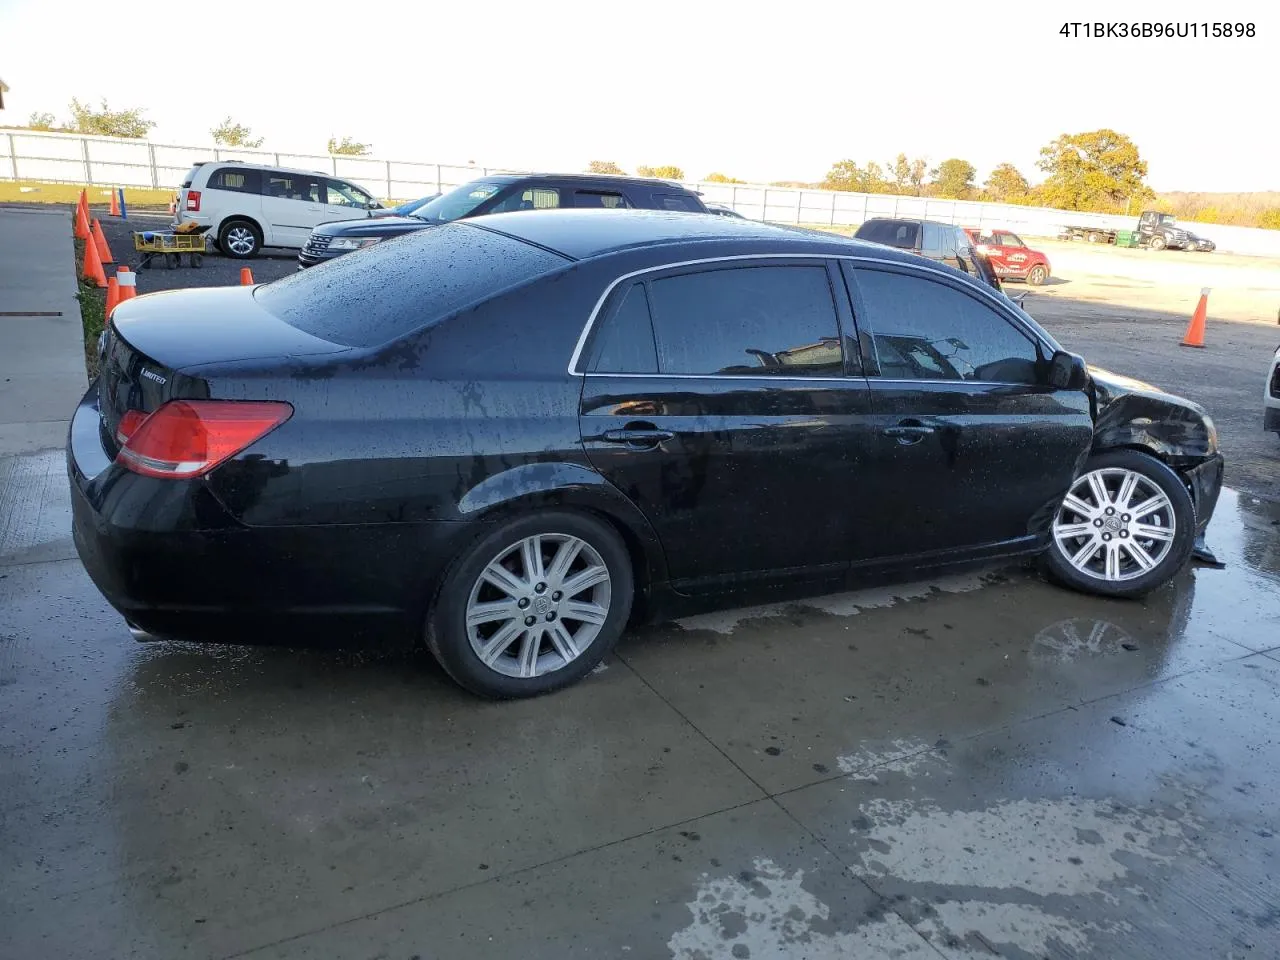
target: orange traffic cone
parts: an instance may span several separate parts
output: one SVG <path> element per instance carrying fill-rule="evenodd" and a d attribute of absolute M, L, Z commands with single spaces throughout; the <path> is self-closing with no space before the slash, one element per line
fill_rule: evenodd
<path fill-rule="evenodd" d="M 137 275 L 126 266 L 120 266 L 116 277 L 119 289 L 119 301 L 120 303 L 136 297 L 136 281 Z"/>
<path fill-rule="evenodd" d="M 98 218 L 93 218 L 92 223 L 91 231 L 94 242 L 98 250 L 99 256 L 102 263 L 112 263 L 114 260 Z"/>
<path fill-rule="evenodd" d="M 115 217 L 119 217 L 121 212 L 119 202 L 119 190 L 113 189 L 110 194 L 110 202 L 109 215 Z"/>
<path fill-rule="evenodd" d="M 91 240 L 85 243 L 85 250 L 82 268 L 82 274 L 85 279 L 94 281 L 98 287 L 105 288 L 107 284 L 102 262 L 96 244 Z"/>
<path fill-rule="evenodd" d="M 242 267 L 240 273 L 240 285 L 254 285 L 254 280 L 250 267 Z"/>
<path fill-rule="evenodd" d="M 77 205 L 73 216 L 74 224 L 74 236 L 78 239 L 88 241 L 91 235 L 88 221 L 81 206 Z"/>
<path fill-rule="evenodd" d="M 1211 288 L 1203 288 L 1198 304 L 1194 312 L 1181 345 L 1188 347 L 1205 348 L 1205 332 L 1208 296 Z"/>
<path fill-rule="evenodd" d="M 174 194 L 170 199 L 168 211 L 171 216 L 176 214 L 178 202 L 178 195 Z"/>
<path fill-rule="evenodd" d="M 79 208 L 84 212 L 87 221 L 89 214 L 89 207 L 87 199 L 87 191 L 83 188 L 77 201 Z"/>
<path fill-rule="evenodd" d="M 120 301 L 120 289 L 117 277 L 113 276 L 108 278 L 105 306 L 105 317 L 109 319 L 113 310 L 117 306 Z"/>

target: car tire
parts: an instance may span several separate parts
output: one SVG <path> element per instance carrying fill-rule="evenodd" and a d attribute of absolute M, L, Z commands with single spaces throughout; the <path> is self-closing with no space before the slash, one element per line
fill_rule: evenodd
<path fill-rule="evenodd" d="M 1033 286 L 1039 286 L 1046 283 L 1049 275 L 1048 270 L 1045 266 L 1038 264 L 1032 267 L 1027 276 L 1026 282 Z"/>
<path fill-rule="evenodd" d="M 1092 243 L 1096 243 L 1101 242 L 1102 238 L 1101 234 L 1094 232 L 1090 232 L 1087 237 L 1088 242 Z"/>
<path fill-rule="evenodd" d="M 217 241 L 218 247 L 225 256 L 235 259 L 247 259 L 255 257 L 261 251 L 263 239 L 260 229 L 250 221 L 239 219 L 233 219 L 225 222 L 220 228 Z"/>
<path fill-rule="evenodd" d="M 447 573 L 426 622 L 426 645 L 447 673 L 467 691 L 492 699 L 513 699 L 540 695 L 568 686 L 590 673 L 618 642 L 630 615 L 634 592 L 632 565 L 624 543 L 611 526 L 586 514 L 555 510 L 526 515 L 504 523 L 463 552 Z"/>
<path fill-rule="evenodd" d="M 1157 250 L 1157 251 L 1165 249 L 1166 245 L 1166 240 L 1162 237 L 1157 235 L 1152 237 L 1149 244 L 1152 250 Z"/>
<path fill-rule="evenodd" d="M 1179 476 L 1154 456 L 1125 448 L 1096 455 L 1088 460 L 1052 520 L 1049 548 L 1044 559 L 1050 576 L 1061 584 L 1085 592 L 1110 597 L 1138 597 L 1168 582 L 1190 559 L 1196 539 L 1196 516 L 1191 496 Z"/>

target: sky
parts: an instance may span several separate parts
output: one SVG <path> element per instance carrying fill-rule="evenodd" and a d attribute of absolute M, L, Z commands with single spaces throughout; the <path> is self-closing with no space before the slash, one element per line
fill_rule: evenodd
<path fill-rule="evenodd" d="M 209 130 L 228 114 L 265 137 L 268 149 L 323 154 L 329 136 L 352 136 L 388 159 L 573 171 L 598 158 L 624 166 L 676 164 L 693 180 L 715 170 L 747 181 L 820 180 L 835 160 L 886 163 L 900 152 L 937 162 L 958 156 L 977 166 L 980 182 L 997 163 L 1012 162 L 1034 183 L 1039 149 L 1060 134 L 1109 127 L 1132 137 L 1149 166 L 1148 184 L 1157 190 L 1244 191 L 1280 189 L 1280 125 L 1273 120 L 1280 16 L 1260 2 L 1153 2 L 1054 4 L 970 2 L 788 2 L 761 16 L 744 2 L 622 3 L 545 0 L 539 5 L 388 0 L 143 5 L 122 13 L 88 0 L 0 0 L 0 76 L 11 88 L 0 123 L 24 123 L 33 110 L 67 118 L 70 97 L 145 108 L 157 143 L 210 144 Z M 1115 21 L 1202 22 L 1213 17 L 1257 24 L 1252 39 L 1099 39 L 1061 36 L 1063 22 Z"/>

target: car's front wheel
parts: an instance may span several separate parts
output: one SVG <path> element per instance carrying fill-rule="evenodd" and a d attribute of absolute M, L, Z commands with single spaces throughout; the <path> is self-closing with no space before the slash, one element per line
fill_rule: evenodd
<path fill-rule="evenodd" d="M 1151 249 L 1157 251 L 1165 249 L 1166 245 L 1167 245 L 1165 240 L 1162 236 L 1156 235 L 1151 238 L 1150 243 Z"/>
<path fill-rule="evenodd" d="M 631 564 L 624 543 L 608 525 L 587 515 L 565 511 L 549 511 L 508 521 L 465 552 L 447 575 L 427 624 L 427 646 L 451 677 L 473 693 L 497 699 L 534 696 L 564 687 L 588 674 L 615 645 L 629 618 L 634 588 Z"/>
<path fill-rule="evenodd" d="M 1028 272 L 1027 279 L 1028 284 L 1035 286 L 1043 285 L 1048 280 L 1048 271 L 1046 267 L 1038 263 Z"/>
<path fill-rule="evenodd" d="M 1083 591 L 1114 597 L 1138 597 L 1169 581 L 1189 559 L 1195 542 L 1195 512 L 1191 497 L 1181 480 L 1170 468 L 1152 456 L 1132 450 L 1117 450 L 1092 457 L 1073 484 L 1052 523 L 1052 539 L 1047 556 L 1048 571 L 1058 582 Z"/>

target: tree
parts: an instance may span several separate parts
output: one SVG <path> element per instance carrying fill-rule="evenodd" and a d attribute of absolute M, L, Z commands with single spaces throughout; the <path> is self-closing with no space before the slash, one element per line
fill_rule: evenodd
<path fill-rule="evenodd" d="M 344 136 L 340 142 L 335 137 L 331 137 L 328 142 L 328 153 L 332 155 L 357 156 L 368 155 L 371 151 L 371 145 L 355 141 L 350 136 Z"/>
<path fill-rule="evenodd" d="M 971 195 L 976 171 L 973 165 L 959 158 L 950 158 L 943 161 L 931 173 L 934 191 L 937 196 L 956 199 L 966 199 Z"/>
<path fill-rule="evenodd" d="M 1024 176 L 1010 163 L 1002 163 L 994 168 L 984 184 L 985 191 L 994 201 L 1006 203 L 1015 203 L 1024 201 L 1030 191 L 1030 185 Z"/>
<path fill-rule="evenodd" d="M 53 114 L 45 112 L 32 112 L 28 119 L 28 127 L 33 130 L 46 131 L 55 129 L 55 119 Z"/>
<path fill-rule="evenodd" d="M 916 196 L 921 196 L 924 179 L 927 171 L 927 161 L 923 158 L 917 158 L 911 161 L 909 181 L 913 189 Z"/>
<path fill-rule="evenodd" d="M 1259 227 L 1267 229 L 1280 230 L 1280 208 L 1272 208 L 1262 212 L 1258 218 L 1257 223 Z"/>
<path fill-rule="evenodd" d="M 101 108 L 97 110 L 87 104 L 82 104 L 73 97 L 69 108 L 73 117 L 68 125 L 75 131 L 80 133 L 136 139 L 145 137 L 155 123 L 143 118 L 144 110 L 140 108 L 112 111 L 104 98 L 101 102 Z"/>
<path fill-rule="evenodd" d="M 822 189 L 870 193 L 884 192 L 888 185 L 882 168 L 876 162 L 869 162 L 864 169 L 853 160 L 847 159 L 834 163 L 821 185 Z"/>
<path fill-rule="evenodd" d="M 1131 138 L 1105 128 L 1085 133 L 1064 134 L 1041 149 L 1038 167 L 1049 175 L 1041 188 L 1044 202 L 1052 206 L 1069 210 L 1124 210 L 1131 200 L 1144 201 L 1154 196 L 1144 182 L 1148 169 Z"/>
<path fill-rule="evenodd" d="M 729 177 L 728 175 L 718 172 L 711 172 L 704 178 L 704 182 L 725 183 L 733 184 L 742 183 L 747 182 L 737 178 Z"/>
<path fill-rule="evenodd" d="M 228 115 L 221 124 L 214 128 L 210 132 L 215 143 L 230 147 L 242 147 L 252 149 L 260 147 L 264 141 L 263 137 L 253 138 L 251 128 L 233 121 Z"/>
<path fill-rule="evenodd" d="M 913 193 L 917 196 L 921 195 L 923 182 L 927 168 L 927 160 L 919 158 L 909 160 L 905 153 L 899 153 L 896 158 L 889 163 L 889 175 L 892 181 L 893 191 L 900 194 Z"/>
<path fill-rule="evenodd" d="M 588 165 L 587 172 L 594 174 L 602 174 L 625 175 L 625 171 L 614 161 L 590 160 Z"/>
<path fill-rule="evenodd" d="M 682 168 L 674 165 L 649 166 L 640 164 L 637 168 L 637 176 L 673 180 L 684 180 L 684 172 Z"/>

